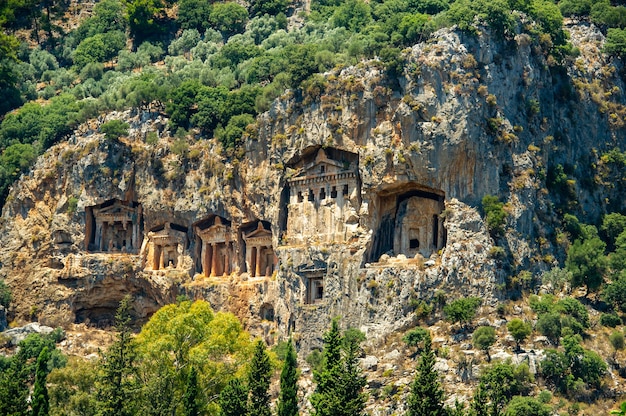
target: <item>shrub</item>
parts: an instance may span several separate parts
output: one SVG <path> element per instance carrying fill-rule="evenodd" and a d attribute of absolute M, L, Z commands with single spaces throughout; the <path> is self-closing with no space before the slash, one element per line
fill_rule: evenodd
<path fill-rule="evenodd" d="M 482 205 L 486 218 L 487 225 L 493 236 L 501 236 L 504 232 L 504 227 L 506 220 L 507 214 L 504 210 L 504 205 L 497 196 L 491 195 L 486 195 L 482 200 Z"/>
<path fill-rule="evenodd" d="M 560 314 L 556 313 L 545 313 L 540 316 L 537 322 L 536 327 L 538 331 L 549 339 L 552 344 L 558 345 L 561 334 L 561 319 Z"/>
<path fill-rule="evenodd" d="M 413 347 L 417 347 L 417 353 L 421 353 L 421 343 L 425 341 L 427 337 L 430 337 L 430 333 L 425 329 L 421 327 L 416 327 L 406 333 L 402 339 L 408 346 Z"/>
<path fill-rule="evenodd" d="M 576 240 L 569 249 L 567 254 L 566 265 L 567 269 L 572 273 L 572 286 L 577 287 L 585 285 L 588 291 L 595 291 L 600 287 L 603 281 L 603 276 L 608 264 L 608 262 L 604 252 L 606 245 L 599 237 L 595 236 Z"/>
<path fill-rule="evenodd" d="M 105 138 L 109 140 L 115 140 L 123 136 L 128 136 L 129 125 L 121 120 L 111 120 L 100 125 L 100 131 L 105 134 Z"/>
<path fill-rule="evenodd" d="M 4 280 L 0 280 L 0 305 L 4 307 L 4 308 L 8 308 L 10 304 L 12 295 L 10 289 L 6 284 Z"/>
<path fill-rule="evenodd" d="M 476 315 L 478 308 L 482 303 L 481 299 L 477 297 L 470 297 L 466 298 L 462 298 L 454 301 L 444 307 L 444 312 L 447 320 L 454 323 L 456 322 L 460 323 L 464 326 L 470 323 Z"/>
<path fill-rule="evenodd" d="M 484 351 L 487 355 L 489 362 L 490 358 L 488 350 L 495 342 L 496 338 L 495 329 L 490 326 L 481 326 L 475 330 L 472 336 L 473 341 L 475 346 L 480 349 Z"/>
<path fill-rule="evenodd" d="M 521 348 L 520 347 L 520 343 L 524 341 L 532 332 L 532 328 L 530 324 L 525 322 L 518 318 L 515 318 L 508 323 L 507 326 L 508 331 L 515 340 L 517 345 L 517 349 Z"/>
<path fill-rule="evenodd" d="M 624 334 L 619 331 L 615 331 L 610 334 L 609 339 L 610 342 L 615 351 L 624 349 L 625 343 L 624 338 Z"/>
<path fill-rule="evenodd" d="M 610 314 L 602 314 L 600 318 L 600 324 L 604 326 L 614 328 L 622 323 L 621 319 L 617 314 L 613 313 L 608 313 Z"/>
<path fill-rule="evenodd" d="M 604 52 L 609 54 L 618 56 L 622 57 L 626 55 L 626 29 L 613 28 L 609 28 L 607 32 L 606 40 L 604 46 Z"/>
<path fill-rule="evenodd" d="M 509 403 L 504 413 L 504 416 L 548 416 L 552 415 L 551 410 L 541 402 L 531 397 L 516 396 Z"/>

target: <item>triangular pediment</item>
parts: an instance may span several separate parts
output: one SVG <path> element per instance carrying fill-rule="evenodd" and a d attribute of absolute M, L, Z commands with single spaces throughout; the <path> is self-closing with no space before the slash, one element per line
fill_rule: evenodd
<path fill-rule="evenodd" d="M 101 214 L 108 214 L 129 213 L 135 213 L 136 209 L 134 208 L 129 207 L 118 202 L 110 206 L 103 208 L 97 210 Z"/>
<path fill-rule="evenodd" d="M 245 235 L 245 239 L 256 238 L 268 237 L 272 238 L 272 232 L 263 228 L 260 227 Z"/>

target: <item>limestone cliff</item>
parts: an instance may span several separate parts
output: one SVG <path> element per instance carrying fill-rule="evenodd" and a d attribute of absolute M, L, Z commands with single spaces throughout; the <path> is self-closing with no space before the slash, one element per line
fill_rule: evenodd
<path fill-rule="evenodd" d="M 600 153 L 623 143 L 624 86 L 619 62 L 608 62 L 600 52 L 603 36 L 587 24 L 570 24 L 568 29 L 580 55 L 556 66 L 525 33 L 508 42 L 491 38 L 487 31 L 473 37 L 448 28 L 406 52 L 405 73 L 391 79 L 375 60 L 325 74 L 325 83 L 301 93 L 288 92 L 246 132 L 244 156 L 228 158 L 216 142 L 190 135 L 184 139 L 174 138 L 163 113 L 142 109 L 109 114 L 79 127 L 67 141 L 54 147 L 39 159 L 34 169 L 16 183 L 4 207 L 1 222 L 0 272 L 14 292 L 11 316 L 18 320 L 35 319 L 52 326 L 78 322 L 107 326 L 120 299 L 127 293 L 134 294 L 136 315 L 142 320 L 180 294 L 208 299 L 215 308 L 234 311 L 254 333 L 262 334 L 269 343 L 292 333 L 304 352 L 321 346 L 321 336 L 332 316 L 343 316 L 342 325 L 360 327 L 373 341 L 416 323 L 415 307 L 441 289 L 448 297 L 480 295 L 486 308 L 494 307 L 510 276 L 525 268 L 538 272 L 552 266 L 563 254 L 556 237 L 558 196 L 546 189 L 551 166 L 567 165 L 577 194 L 577 213 L 593 221 L 610 205 L 614 210 L 625 207 L 618 188 L 605 187 L 590 172 Z M 479 213 L 480 199 L 489 193 L 501 196 L 508 213 L 505 236 L 494 243 Z M 118 118 L 130 123 L 130 134 L 118 140 L 105 139 L 98 129 L 101 122 Z"/>

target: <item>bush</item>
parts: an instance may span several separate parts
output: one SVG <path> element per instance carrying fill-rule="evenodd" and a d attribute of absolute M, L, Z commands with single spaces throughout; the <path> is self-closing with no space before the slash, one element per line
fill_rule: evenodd
<path fill-rule="evenodd" d="M 443 310 L 447 320 L 454 323 L 458 322 L 465 326 L 472 321 L 476 314 L 479 306 L 482 304 L 482 300 L 477 297 L 470 297 L 468 298 L 463 298 L 456 300 L 445 306 Z"/>
<path fill-rule="evenodd" d="M 480 349 L 486 352 L 488 356 L 488 360 L 490 361 L 488 350 L 495 342 L 496 338 L 495 329 L 490 326 L 479 326 L 474 332 L 472 336 L 473 341 L 475 346 Z"/>
<path fill-rule="evenodd" d="M 529 397 L 516 396 L 509 403 L 504 413 L 504 416 L 551 416 L 552 414 L 551 410 L 541 402 L 533 398 Z"/>
<path fill-rule="evenodd" d="M 516 318 L 507 323 L 507 328 L 512 337 L 515 339 L 518 350 L 520 346 L 520 343 L 524 341 L 532 332 L 532 328 L 530 324 L 525 322 L 518 318 Z"/>
<path fill-rule="evenodd" d="M 418 353 L 422 351 L 420 347 L 421 343 L 425 341 L 427 337 L 430 337 L 430 333 L 425 329 L 421 327 L 416 327 L 406 333 L 402 339 L 408 346 L 413 347 L 417 347 Z"/>
<path fill-rule="evenodd" d="M 548 338 L 553 345 L 558 345 L 561 334 L 561 319 L 560 314 L 556 313 L 545 313 L 540 316 L 537 322 L 536 327 L 540 333 Z"/>
<path fill-rule="evenodd" d="M 614 328 L 622 324 L 622 320 L 621 319 L 617 314 L 613 313 L 608 313 L 610 314 L 602 314 L 600 318 L 600 324 L 604 326 Z"/>
<path fill-rule="evenodd" d="M 621 57 L 626 56 L 626 29 L 610 28 L 607 32 L 606 40 L 604 46 L 604 52 L 613 55 L 619 56 Z"/>
<path fill-rule="evenodd" d="M 488 227 L 493 236 L 501 236 L 504 232 L 504 227 L 506 220 L 507 214 L 504 210 L 504 205 L 497 196 L 491 195 L 486 195 L 482 200 L 482 205 Z"/>
<path fill-rule="evenodd" d="M 572 273 L 572 287 L 586 286 L 588 291 L 595 291 L 600 287 L 603 281 L 603 276 L 608 266 L 608 262 L 604 252 L 606 245 L 599 237 L 595 236 L 576 240 L 569 249 L 567 254 L 566 265 L 567 269 Z"/>
<path fill-rule="evenodd" d="M 123 136 L 128 136 L 129 125 L 121 120 L 111 120 L 100 125 L 100 131 L 105 134 L 105 138 L 109 140 L 115 140 Z"/>
<path fill-rule="evenodd" d="M 625 344 L 624 339 L 624 334 L 619 331 L 615 331 L 610 334 L 609 339 L 610 342 L 615 351 L 624 349 Z"/>
<path fill-rule="evenodd" d="M 9 306 L 11 301 L 11 297 L 12 297 L 10 289 L 6 284 L 4 280 L 0 280 L 0 305 L 4 307 L 6 310 Z"/>

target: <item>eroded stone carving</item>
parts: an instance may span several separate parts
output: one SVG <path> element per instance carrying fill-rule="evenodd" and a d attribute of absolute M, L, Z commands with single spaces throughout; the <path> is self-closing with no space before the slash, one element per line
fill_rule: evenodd
<path fill-rule="evenodd" d="M 236 251 L 235 244 L 236 239 L 234 234 L 231 229 L 229 221 L 218 216 L 212 216 L 198 223 L 194 227 L 195 233 L 200 239 L 200 270 L 197 271 L 207 277 L 224 276 L 234 272 L 238 271 L 235 255 Z"/>
<path fill-rule="evenodd" d="M 310 239 L 324 242 L 344 242 L 350 238 L 358 226 L 358 210 L 360 203 L 360 186 L 358 178 L 358 155 L 338 149 L 308 148 L 299 160 L 291 164 L 296 173 L 287 180 L 290 193 L 288 209 L 286 237 L 291 244 L 302 244 Z"/>
<path fill-rule="evenodd" d="M 426 258 L 444 247 L 446 238 L 443 220 L 440 215 L 444 208 L 444 199 L 443 192 L 416 185 L 411 185 L 401 189 L 381 192 L 376 201 L 376 211 L 378 211 L 378 222 L 370 256 L 370 261 L 377 261 L 382 254 L 396 255 L 403 254 L 410 258 L 418 254 Z"/>
<path fill-rule="evenodd" d="M 117 199 L 113 199 L 96 206 L 86 208 L 86 231 L 85 235 L 87 248 L 91 251 L 110 252 L 124 252 L 137 254 L 139 250 L 139 243 L 141 236 L 141 220 L 142 212 L 141 205 L 132 201 L 122 201 Z"/>
<path fill-rule="evenodd" d="M 246 252 L 246 263 L 247 269 L 252 277 L 267 276 L 271 276 L 274 271 L 278 261 L 272 246 L 272 232 L 264 228 L 263 223 L 259 221 L 256 229 L 246 234 L 242 232 L 242 237 L 245 242 Z"/>
<path fill-rule="evenodd" d="M 184 256 L 188 245 L 186 228 L 180 225 L 174 224 L 168 222 L 163 225 L 152 230 L 147 234 L 142 245 L 141 254 L 144 261 L 144 271 L 154 271 L 166 269 L 184 269 Z"/>

